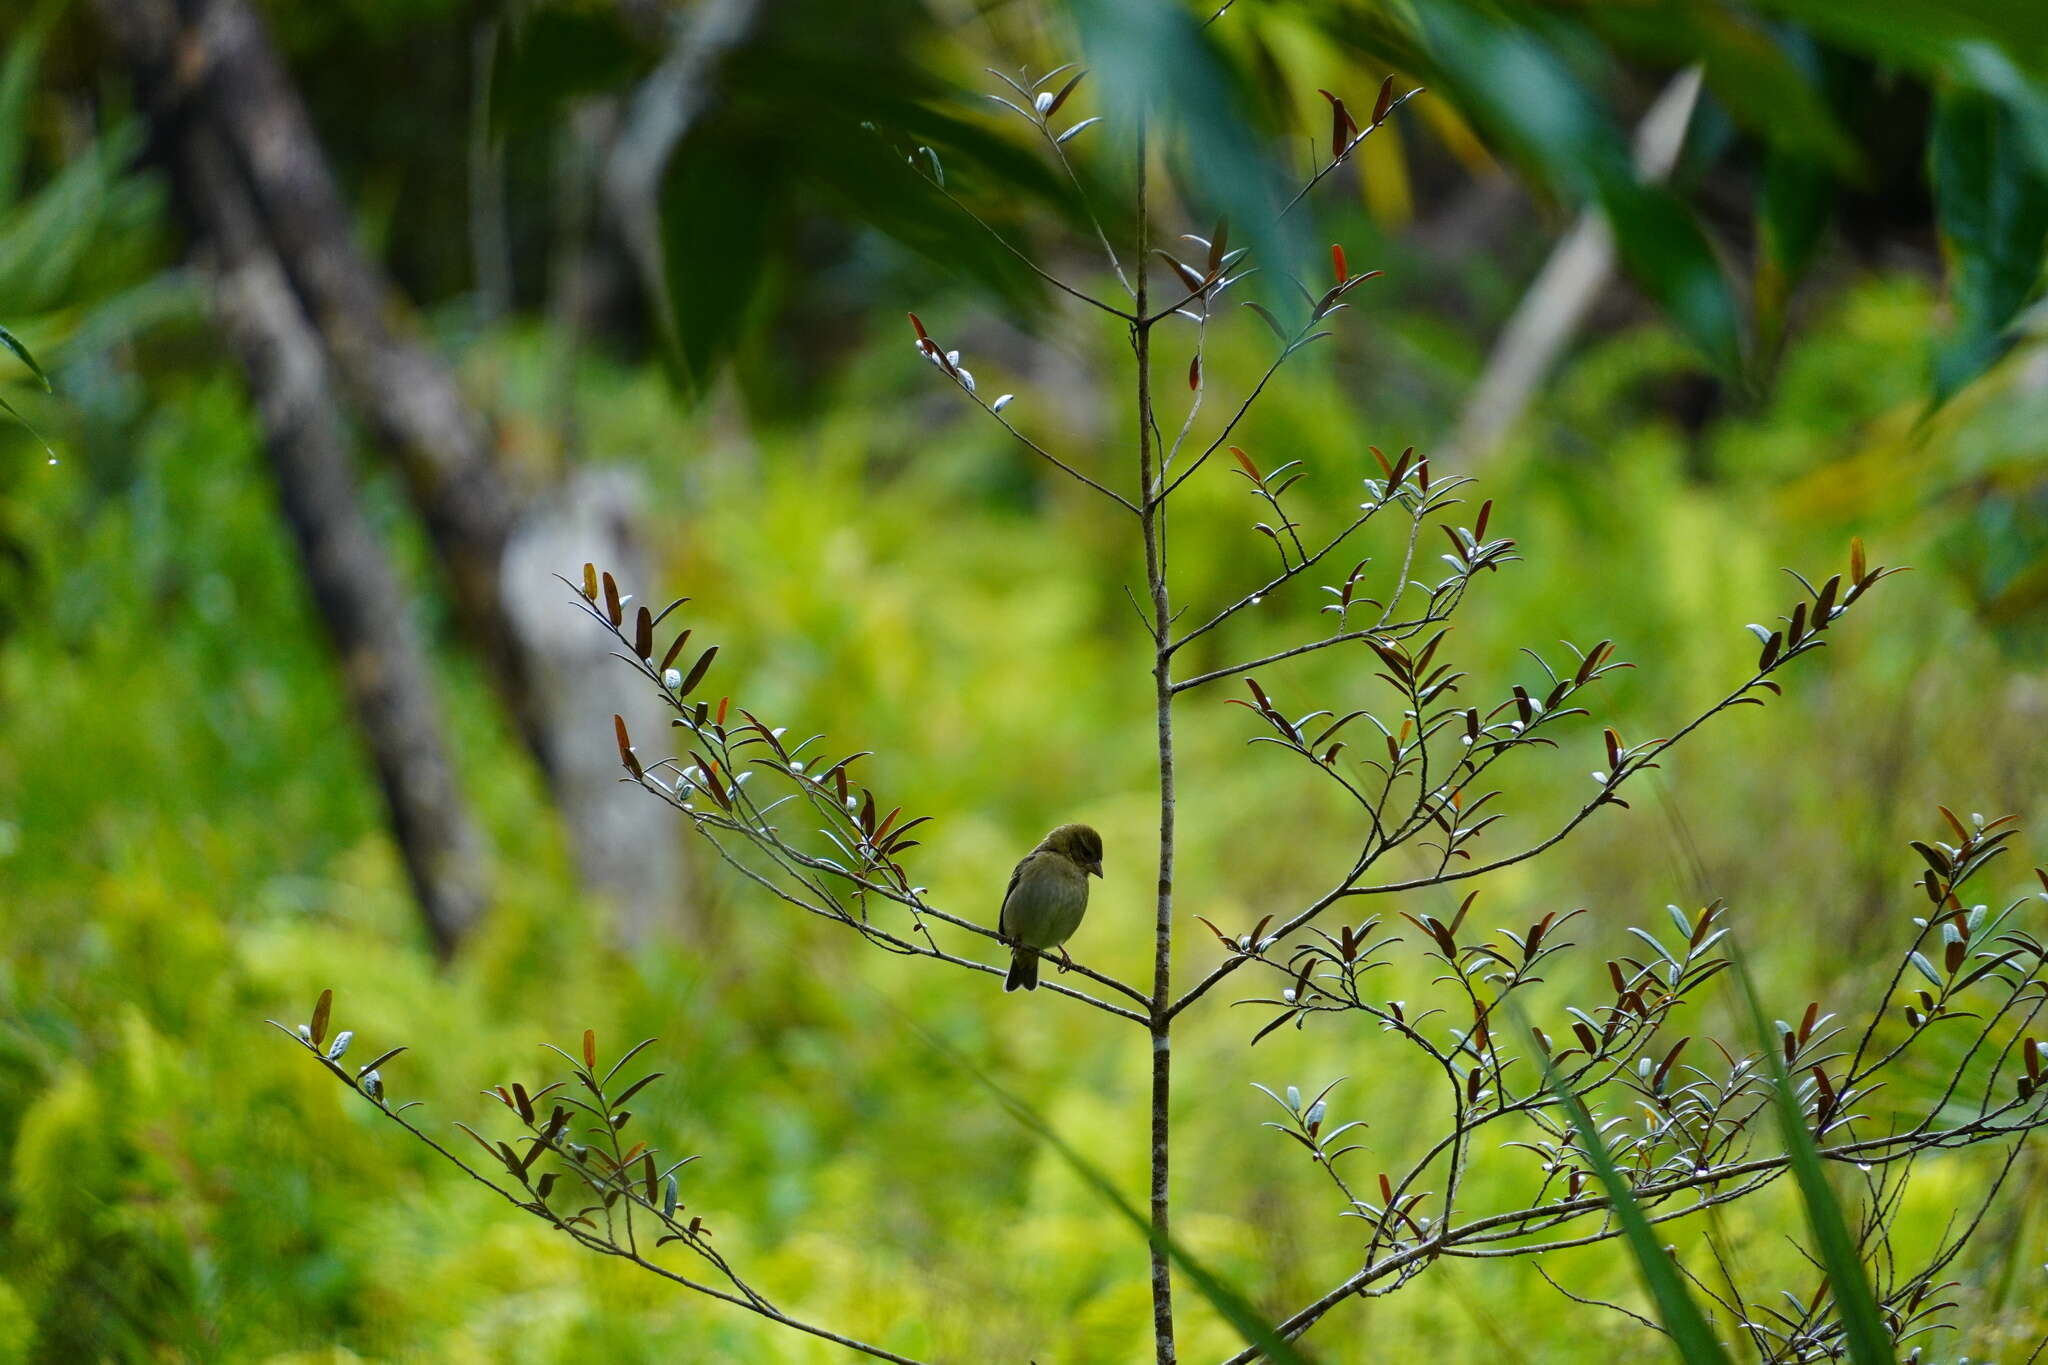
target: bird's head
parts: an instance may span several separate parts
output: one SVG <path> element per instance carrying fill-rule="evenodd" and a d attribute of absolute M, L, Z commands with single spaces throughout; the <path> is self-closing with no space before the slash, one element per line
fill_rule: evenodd
<path fill-rule="evenodd" d="M 1081 867 L 1086 874 L 1101 877 L 1103 873 L 1103 843 L 1100 835 L 1091 827 L 1081 824 L 1066 824 L 1055 829 L 1046 836 L 1041 846 L 1065 856 Z"/>

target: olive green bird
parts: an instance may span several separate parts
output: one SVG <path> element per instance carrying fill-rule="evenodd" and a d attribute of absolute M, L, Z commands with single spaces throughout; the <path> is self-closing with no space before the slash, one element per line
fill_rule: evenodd
<path fill-rule="evenodd" d="M 1089 892 L 1088 876 L 1102 877 L 1103 843 L 1099 833 L 1084 824 L 1065 824 L 1051 831 L 1016 867 L 1009 881 L 999 915 L 998 931 L 1013 953 L 1004 991 L 1037 988 L 1040 955 L 1059 948 L 1078 929 L 1086 910 Z"/>

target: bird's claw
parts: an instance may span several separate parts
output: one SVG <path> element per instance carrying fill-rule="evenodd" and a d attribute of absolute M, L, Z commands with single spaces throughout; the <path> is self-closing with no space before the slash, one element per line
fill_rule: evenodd
<path fill-rule="evenodd" d="M 1059 950 L 1060 965 L 1059 970 L 1064 973 L 1072 969 L 1074 965 L 1070 953 L 1062 946 Z"/>

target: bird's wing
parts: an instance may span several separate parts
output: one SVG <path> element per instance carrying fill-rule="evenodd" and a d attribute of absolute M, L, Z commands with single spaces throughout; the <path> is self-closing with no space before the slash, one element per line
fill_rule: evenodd
<path fill-rule="evenodd" d="M 1004 918 L 1011 898 L 1026 868 L 1036 854 L 1035 849 L 1032 854 L 1027 854 L 1016 866 L 1006 888 L 1001 908 L 999 909 L 998 932 L 1006 939 L 1010 936 Z"/>

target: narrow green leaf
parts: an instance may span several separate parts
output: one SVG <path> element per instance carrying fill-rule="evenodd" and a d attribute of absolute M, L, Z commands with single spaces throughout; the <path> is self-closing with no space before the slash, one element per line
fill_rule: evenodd
<path fill-rule="evenodd" d="M 677 696 L 686 698 L 703 679 L 718 651 L 718 646 L 711 646 L 695 663 L 676 690 Z"/>
<path fill-rule="evenodd" d="M 359 1079 L 370 1072 L 380 1070 L 383 1065 L 399 1054 L 407 1050 L 406 1045 L 400 1045 L 386 1051 L 368 1063 L 358 1068 L 357 1075 Z"/>
<path fill-rule="evenodd" d="M 1272 332 L 1276 338 L 1285 343 L 1288 339 L 1287 333 L 1273 313 L 1264 305 L 1254 301 L 1248 301 L 1241 305 L 1254 311 Z"/>
<path fill-rule="evenodd" d="M 648 1075 L 633 1083 L 611 1101 L 615 1109 L 629 1101 L 638 1091 L 653 1081 L 660 1078 L 664 1073 L 656 1072 Z"/>
<path fill-rule="evenodd" d="M 1154 1231 L 1147 1217 L 1127 1199 L 1110 1178 L 1052 1129 L 1031 1107 L 1001 1087 L 948 1042 L 925 1029 L 906 1014 L 902 1019 L 930 1045 L 986 1089 L 1019 1123 L 1044 1141 L 1100 1198 L 1167 1255 L 1174 1266 L 1215 1310 L 1235 1327 L 1247 1344 L 1257 1348 L 1271 1365 L 1308 1365 L 1306 1358 L 1270 1326 L 1242 1293 L 1191 1255 L 1178 1241 Z"/>
<path fill-rule="evenodd" d="M 1793 1081 L 1773 1038 L 1739 950 L 1730 953 L 1756 1037 L 1771 1068 L 1775 1110 L 1821 1265 L 1827 1273 L 1850 1356 L 1855 1365 L 1890 1365 L 1895 1358 L 1881 1314 L 1865 1270 L 1861 1252 L 1823 1168 L 1819 1150 L 1795 1094 Z"/>
<path fill-rule="evenodd" d="M 46 391 L 51 391 L 50 381 L 40 365 L 26 346 L 10 331 L 4 326 L 0 326 L 0 344 L 15 354 L 43 385 Z"/>
<path fill-rule="evenodd" d="M 1611 1201 L 1611 1205 L 1645 1285 L 1656 1306 L 1658 1318 L 1686 1365 L 1732 1365 L 1731 1361 L 1655 1233 L 1654 1228 L 1613 1159 L 1593 1121 L 1576 1094 L 1564 1084 L 1548 1053 L 1538 1048 L 1547 1084 L 1557 1097 Z M 1526 1032 L 1530 1023 L 1516 1007 L 1517 1024 Z"/>

